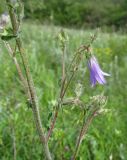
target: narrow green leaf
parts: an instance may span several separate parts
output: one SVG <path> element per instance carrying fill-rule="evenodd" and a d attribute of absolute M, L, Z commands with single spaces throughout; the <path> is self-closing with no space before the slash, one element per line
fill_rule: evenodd
<path fill-rule="evenodd" d="M 1 36 L 1 39 L 5 41 L 8 41 L 17 37 L 18 36 L 11 35 L 7 36 L 9 35 L 5 36 Z"/>

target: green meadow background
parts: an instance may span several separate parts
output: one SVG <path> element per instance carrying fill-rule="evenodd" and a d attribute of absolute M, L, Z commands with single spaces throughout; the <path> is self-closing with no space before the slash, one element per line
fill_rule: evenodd
<path fill-rule="evenodd" d="M 91 125 L 87 134 L 81 145 L 77 160 L 127 160 L 127 35 L 125 31 L 126 29 L 124 20 L 118 25 L 113 22 L 113 24 L 117 30 L 117 32 L 112 29 L 112 25 L 104 24 L 101 30 L 101 24 L 96 41 L 92 44 L 93 50 L 103 70 L 111 74 L 111 76 L 107 78 L 107 84 L 104 86 L 97 85 L 94 89 L 90 87 L 89 76 L 85 60 L 80 66 L 78 75 L 74 79 L 75 83 L 81 82 L 83 85 L 83 89 L 84 93 L 82 98 L 84 102 L 88 102 L 89 96 L 100 94 L 102 91 L 108 98 L 108 102 L 106 107 L 109 109 L 108 113 L 97 117 Z M 29 62 L 40 104 L 41 117 L 45 130 L 48 130 L 49 124 L 51 119 L 49 115 L 50 115 L 53 109 L 53 104 L 54 104 L 59 91 L 59 83 L 61 76 L 61 51 L 56 36 L 62 27 L 69 37 L 69 41 L 67 44 L 66 63 L 68 64 L 77 48 L 82 44 L 87 44 L 89 39 L 90 35 L 96 32 L 97 25 L 91 19 L 91 23 L 84 25 L 81 21 L 82 27 L 73 24 L 67 25 L 58 21 L 60 26 L 54 26 L 55 22 L 48 22 L 42 23 L 34 14 L 34 9 L 30 12 L 30 8 L 28 4 L 24 7 L 29 7 L 25 9 L 26 16 L 23 23 L 21 35 L 22 37 L 23 43 Z M 31 109 L 27 107 L 27 102 L 13 62 L 9 56 L 7 51 L 2 41 L 0 39 L 0 160 L 13 160 L 14 158 L 13 148 L 14 146 L 13 142 L 15 141 L 16 147 L 16 160 L 45 160 L 42 150 L 42 147 L 35 129 Z M 69 160 L 73 152 L 76 136 L 81 126 L 80 116 L 82 111 L 77 107 L 66 106 L 65 108 L 61 109 L 54 131 L 50 139 L 49 146 L 55 160 Z M 75 87 L 73 82 L 67 95 L 73 96 Z M 115 9 L 116 1 L 115 1 L 111 0 L 112 5 L 105 3 Z M 125 3 L 127 1 L 117 1 L 119 7 Z M 1 13 L 6 8 L 2 2 L 3 7 L 1 7 Z M 56 2 L 54 1 L 48 5 L 52 8 L 53 4 Z M 101 9 L 105 8 L 103 4 L 105 2 L 99 2 L 103 6 Z M 88 2 L 92 5 L 93 1 L 92 0 Z M 102 24 L 102 21 L 103 17 L 99 19 Z M 47 12 L 52 11 L 45 8 Z M 39 17 L 40 10 L 37 9 L 39 13 L 37 14 Z M 82 4 L 87 4 L 83 0 Z M 67 17 L 72 14 L 69 12 Z M 124 13 L 124 10 L 121 6 L 121 9 Z M 84 26 L 87 25 L 87 30 Z M 106 25 L 106 30 L 103 28 Z M 25 3 L 29 2 L 33 1 L 26 1 Z M 77 7 L 78 10 L 81 7 Z M 87 12 L 91 15 L 92 13 Z M 74 13 L 79 13 L 75 11 Z"/>

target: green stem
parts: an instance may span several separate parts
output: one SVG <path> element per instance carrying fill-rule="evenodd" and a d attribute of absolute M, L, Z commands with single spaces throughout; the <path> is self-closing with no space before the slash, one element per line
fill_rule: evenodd
<path fill-rule="evenodd" d="M 15 65 L 20 79 L 23 87 L 24 87 L 24 89 L 28 98 L 29 99 L 30 99 L 30 95 L 28 85 L 26 80 L 22 72 L 22 70 L 19 63 L 18 63 L 17 59 L 15 55 L 15 51 L 13 51 L 13 50 L 10 45 L 10 44 L 4 41 L 5 46 L 7 49 L 9 54 L 13 61 Z"/>
<path fill-rule="evenodd" d="M 64 45 L 62 49 L 62 68 L 61 66 L 62 70 L 62 81 L 61 86 L 60 93 L 59 97 L 62 102 L 63 97 L 62 96 L 64 89 L 66 80 L 65 65 L 65 58 L 66 50 L 66 46 Z M 60 103 L 59 105 L 59 102 L 55 110 L 54 116 L 51 122 L 49 132 L 48 130 L 47 137 L 47 143 L 52 133 L 55 126 L 56 121 L 58 116 L 59 110 Z"/>
<path fill-rule="evenodd" d="M 60 93 L 60 98 L 61 98 L 63 90 L 64 90 L 64 88 L 66 80 L 65 66 L 65 55 L 66 51 L 66 47 L 65 45 L 62 49 L 62 81 Z"/>
<path fill-rule="evenodd" d="M 80 145 L 82 141 L 83 136 L 85 136 L 87 132 L 88 128 L 92 122 L 92 121 L 96 114 L 97 110 L 95 110 L 90 117 L 89 116 L 87 120 L 85 124 L 84 122 L 81 129 L 78 139 L 78 140 L 76 144 L 75 150 L 73 155 L 71 159 L 71 160 L 75 160 L 79 149 Z"/>
<path fill-rule="evenodd" d="M 62 100 L 70 84 L 72 79 L 73 79 L 75 71 L 74 73 L 74 70 L 65 88 L 62 93 L 61 98 Z"/>

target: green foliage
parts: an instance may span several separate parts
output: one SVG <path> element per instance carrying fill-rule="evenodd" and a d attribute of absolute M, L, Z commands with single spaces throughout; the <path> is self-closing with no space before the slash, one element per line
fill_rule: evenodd
<path fill-rule="evenodd" d="M 42 23 L 52 23 L 56 25 L 72 26 L 76 28 L 77 27 L 89 27 L 93 28 L 101 26 L 115 26 L 116 28 L 120 28 L 125 26 L 126 24 L 126 20 L 127 14 L 126 9 L 127 11 L 127 4 L 126 0 L 104 0 L 106 1 L 98 0 L 84 0 L 86 1 L 80 0 L 40 0 L 26 0 L 22 0 L 24 3 L 25 19 L 34 20 L 34 21 L 38 20 Z M 5 1 L 1 0 L 0 10 L 0 14 L 4 12 L 5 12 L 6 5 L 5 7 Z M 22 10 L 22 6 L 20 6 L 18 10 Z"/>
<path fill-rule="evenodd" d="M 27 19 L 32 19 L 36 20 L 37 19 L 43 23 L 52 23 L 56 25 L 60 25 L 78 27 L 93 27 L 91 28 L 108 25 L 109 26 L 116 26 L 116 28 L 118 28 L 126 25 L 126 18 L 127 14 L 126 9 L 127 9 L 127 5 L 125 0 L 107 0 L 103 1 L 101 0 L 88 0 L 82 1 L 84 0 L 50 0 L 41 0 L 43 1 L 38 0 L 34 1 L 35 0 L 28 0 L 26 1 L 24 0 L 25 10 L 25 14 Z"/>
<path fill-rule="evenodd" d="M 75 82 L 79 83 L 79 79 L 83 80 L 84 94 L 83 101 L 87 103 L 89 95 L 96 95 L 102 91 L 109 97 L 107 106 L 110 110 L 107 114 L 96 118 L 89 129 L 89 131 L 80 148 L 78 159 L 83 160 L 103 160 L 107 159 L 122 160 L 127 159 L 127 135 L 126 137 L 127 129 L 126 106 L 127 102 L 126 98 L 127 94 L 127 80 L 126 75 L 127 65 L 126 60 L 127 62 L 127 36 L 125 35 L 113 33 L 110 34 L 99 32 L 97 39 L 93 45 L 93 50 L 98 58 L 101 65 L 106 72 L 110 72 L 111 76 L 107 81 L 108 82 L 105 87 L 97 85 L 95 89 L 90 87 L 89 79 L 89 75 L 84 63 L 80 66 L 79 71 L 81 71 L 75 78 Z M 44 159 L 44 155 L 42 155 L 42 147 L 39 142 L 38 135 L 35 130 L 31 109 L 27 107 L 25 96 L 16 71 L 15 67 L 1 41 L 0 44 L 0 107 L 0 159 L 5 160 L 13 159 L 13 139 L 15 134 L 16 142 L 17 160 L 39 159 L 38 160 Z M 25 24 L 22 31 L 23 37 L 24 47 L 29 58 L 30 66 L 40 104 L 41 116 L 46 130 L 48 129 L 48 125 L 51 119 L 54 105 L 56 103 L 55 98 L 57 96 L 59 85 L 59 79 L 61 76 L 61 58 L 60 60 L 61 52 L 60 48 L 56 40 L 56 36 L 60 30 L 60 28 L 29 24 Z M 72 154 L 77 134 L 81 126 L 82 118 L 84 113 L 77 107 L 66 106 L 65 108 L 61 109 L 54 131 L 49 141 L 50 148 L 54 155 L 56 160 L 69 159 Z M 75 30 L 73 29 L 69 30 L 65 29 L 69 36 L 69 49 L 67 45 L 67 51 L 66 64 L 69 61 L 71 56 L 78 47 L 80 45 L 84 43 L 88 43 L 88 36 L 95 31 L 91 31 Z M 68 94 L 71 97 L 75 89 L 73 83 Z"/>
<path fill-rule="evenodd" d="M 5 41 L 8 41 L 17 37 L 17 35 L 15 35 L 14 37 L 12 28 L 8 27 L 9 28 L 4 29 L 0 34 L 1 39 Z"/>
<path fill-rule="evenodd" d="M 5 12 L 6 4 L 4 0 L 1 0 L 0 7 L 0 14 L 4 13 Z"/>

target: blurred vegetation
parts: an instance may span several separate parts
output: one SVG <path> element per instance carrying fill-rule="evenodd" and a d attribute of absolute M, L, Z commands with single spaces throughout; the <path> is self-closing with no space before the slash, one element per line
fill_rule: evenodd
<path fill-rule="evenodd" d="M 103 70 L 110 73 L 111 77 L 107 79 L 107 86 L 102 86 L 98 85 L 94 88 L 90 88 L 89 75 L 85 62 L 80 66 L 79 73 L 74 80 L 76 82 L 82 81 L 84 88 L 84 95 L 83 100 L 87 103 L 89 95 L 93 96 L 98 94 L 102 91 L 109 97 L 107 107 L 110 111 L 106 114 L 95 119 L 88 131 L 87 135 L 81 146 L 77 160 L 127 160 L 127 105 L 126 107 L 127 101 L 127 79 L 126 75 L 127 69 L 127 36 L 116 33 L 112 33 L 110 34 L 99 32 L 97 40 L 93 43 L 93 50 L 98 58 Z M 16 160 L 38 160 L 45 159 L 42 153 L 42 147 L 39 141 L 34 125 L 31 109 L 27 107 L 26 100 L 14 65 L 8 54 L 2 42 L 0 42 L 0 76 L 1 74 L 0 83 L 0 160 L 10 160 L 14 159 L 14 148 L 16 148 Z M 30 64 L 31 70 L 36 86 L 37 93 L 39 98 L 40 104 L 41 115 L 45 129 L 46 131 L 48 129 L 50 120 L 49 116 L 53 109 L 53 105 L 59 89 L 59 79 L 61 76 L 61 51 L 55 38 L 60 28 L 51 26 L 45 26 L 28 24 L 24 24 L 22 34 L 24 45 Z M 77 134 L 81 126 L 82 112 L 78 107 L 67 106 L 61 110 L 52 136 L 51 137 L 49 144 L 55 160 L 69 160 L 72 154 Z M 89 34 L 95 32 L 89 30 L 85 33 L 83 30 L 65 29 L 69 36 L 70 37 L 67 48 L 66 64 L 69 61 L 76 48 L 80 45 L 88 42 Z M 70 87 L 70 92 L 67 94 L 73 97 L 74 89 L 73 83 Z"/>
<path fill-rule="evenodd" d="M 31 70 L 36 87 L 37 93 L 39 98 L 41 114 L 45 130 L 48 130 L 54 103 L 59 89 L 59 83 L 61 75 L 61 50 L 56 40 L 56 36 L 60 28 L 46 25 L 42 26 L 33 24 L 38 21 L 44 24 L 52 24 L 69 27 L 78 28 L 91 28 L 112 26 L 117 29 L 124 28 L 126 27 L 127 7 L 127 0 L 121 0 L 67 0 L 23 0 L 25 5 L 25 15 L 24 19 L 31 21 L 23 25 L 22 36 L 25 50 L 29 59 Z M 127 160 L 127 126 L 126 128 L 127 120 L 127 84 L 126 72 L 127 70 L 127 36 L 119 33 L 104 33 L 100 31 L 96 41 L 93 43 L 93 50 L 98 58 L 103 70 L 110 73 L 111 77 L 106 81 L 108 82 L 106 86 L 101 86 L 97 85 L 94 89 L 90 87 L 89 76 L 85 62 L 80 66 L 79 75 L 75 77 L 74 81 L 77 83 L 81 80 L 84 87 L 84 94 L 83 101 L 88 102 L 88 97 L 104 92 L 109 97 L 107 107 L 110 111 L 106 114 L 95 119 L 90 128 L 85 140 L 83 140 L 77 160 Z M 45 159 L 42 151 L 42 147 L 35 129 L 31 110 L 27 105 L 26 99 L 14 65 L 1 41 L 0 42 L 0 117 L 0 160 L 12 160 L 16 155 L 16 160 L 38 160 Z M 67 106 L 61 110 L 53 134 L 50 139 L 49 145 L 55 160 L 68 160 L 72 154 L 77 134 L 81 126 L 82 113 L 80 109 L 75 107 Z M 85 32 L 83 30 L 65 29 L 69 36 L 69 40 L 67 48 L 66 64 L 70 60 L 73 53 L 80 45 L 87 42 L 90 34 L 95 32 L 87 29 Z M 1 0 L 0 7 L 0 14 L 6 12 L 5 0 Z M 75 86 L 72 83 L 68 95 L 73 96 Z"/>
<path fill-rule="evenodd" d="M 112 26 L 117 29 L 123 27 L 127 26 L 127 20 L 126 22 L 127 16 L 127 0 L 84 0 L 47 0 L 22 0 L 24 1 L 25 9 L 25 18 L 31 20 L 37 20 L 41 22 L 42 23 L 51 23 L 57 25 L 78 27 L 89 27 L 93 28 L 103 26 Z M 0 11 L 1 14 L 4 10 L 3 11 L 4 0 L 1 0 Z"/>

